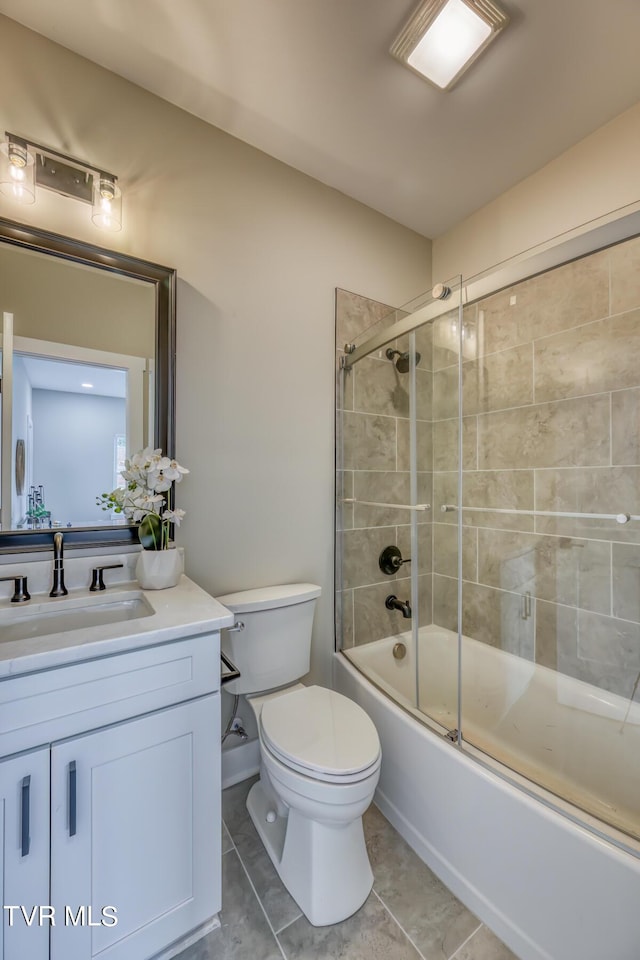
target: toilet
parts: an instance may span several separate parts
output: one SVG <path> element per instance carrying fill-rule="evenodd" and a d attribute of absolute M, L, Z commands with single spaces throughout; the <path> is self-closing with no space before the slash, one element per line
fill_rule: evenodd
<path fill-rule="evenodd" d="M 241 676 L 224 687 L 231 693 L 245 695 L 255 714 L 259 733 L 260 755 L 260 779 L 251 787 L 246 806 L 260 837 L 286 888 L 312 924 L 318 926 L 337 923 L 357 911 L 371 891 L 373 877 L 363 835 L 362 816 L 372 801 L 380 772 L 381 754 L 378 734 L 368 715 L 353 701 L 331 690 L 317 686 L 305 686 L 298 682 L 309 671 L 312 627 L 315 603 L 322 590 L 314 584 L 298 583 L 247 590 L 217 598 L 235 615 L 235 628 L 222 631 L 222 648 L 240 672 Z"/>

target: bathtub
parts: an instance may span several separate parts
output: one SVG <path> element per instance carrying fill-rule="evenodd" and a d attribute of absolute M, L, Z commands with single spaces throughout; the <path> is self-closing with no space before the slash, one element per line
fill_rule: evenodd
<path fill-rule="evenodd" d="M 462 644 L 463 732 L 472 745 L 461 748 L 444 735 L 457 726 L 457 636 L 434 625 L 420 629 L 417 672 L 410 635 L 392 637 L 334 655 L 334 687 L 360 704 L 376 723 L 382 745 L 383 762 L 376 803 L 411 846 L 453 892 L 506 942 L 521 960 L 640 960 L 640 844 L 621 831 L 637 824 L 640 804 L 640 707 L 586 684 L 465 637 Z M 391 652 L 398 641 L 405 642 L 407 655 L 397 661 Z M 622 830 L 605 827 L 598 812 L 617 823 Z M 541 776 L 549 789 L 541 790 L 531 782 Z M 513 772 L 509 764 L 531 776 L 532 780 Z M 421 710 L 415 709 L 417 691 Z"/>

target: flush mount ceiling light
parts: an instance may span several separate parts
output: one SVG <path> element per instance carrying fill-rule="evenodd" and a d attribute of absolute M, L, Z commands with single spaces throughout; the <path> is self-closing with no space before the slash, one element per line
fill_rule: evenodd
<path fill-rule="evenodd" d="M 507 24 L 510 19 L 490 0 L 423 0 L 392 46 L 390 51 L 394 57 L 440 89 L 450 90 L 464 72 Z"/>
<path fill-rule="evenodd" d="M 122 223 L 121 192 L 114 175 L 50 148 L 7 132 L 6 141 L 0 144 L 0 192 L 20 203 L 34 203 L 36 198 L 36 185 L 74 199 L 90 204 L 92 208 L 91 218 L 96 226 L 113 231 L 121 230 Z"/>

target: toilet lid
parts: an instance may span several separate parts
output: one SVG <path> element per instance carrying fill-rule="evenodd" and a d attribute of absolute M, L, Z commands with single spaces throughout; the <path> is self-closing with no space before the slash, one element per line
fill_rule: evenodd
<path fill-rule="evenodd" d="M 379 759 L 380 745 L 376 728 L 366 713 L 350 699 L 326 688 L 311 685 L 265 702 L 260 715 L 261 730 L 266 746 L 282 761 L 321 779 L 323 774 L 348 777 L 370 768 Z"/>

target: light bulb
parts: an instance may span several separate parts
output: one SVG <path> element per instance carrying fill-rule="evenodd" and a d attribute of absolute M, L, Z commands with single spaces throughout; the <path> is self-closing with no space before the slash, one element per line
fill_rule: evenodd
<path fill-rule="evenodd" d="M 94 193 L 92 219 L 95 225 L 104 229 L 117 230 L 121 229 L 121 193 L 115 182 L 115 178 L 101 172 L 94 180 Z"/>
<path fill-rule="evenodd" d="M 9 140 L 0 145 L 0 192 L 21 203 L 33 203 L 35 199 L 35 166 L 33 156 L 28 152 L 26 144 L 19 143 Z"/>

